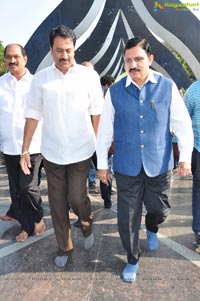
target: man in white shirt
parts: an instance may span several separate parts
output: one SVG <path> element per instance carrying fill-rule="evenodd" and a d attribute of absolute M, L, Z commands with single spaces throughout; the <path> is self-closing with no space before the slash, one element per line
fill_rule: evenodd
<path fill-rule="evenodd" d="M 109 178 L 108 173 L 107 152 L 114 136 L 113 170 L 115 174 L 118 196 L 118 224 L 120 237 L 127 254 L 127 263 L 122 273 L 123 282 L 134 282 L 137 274 L 140 251 L 139 236 L 143 203 L 147 211 L 145 218 L 146 231 L 149 251 L 157 250 L 158 246 L 157 232 L 160 224 L 164 222 L 170 211 L 170 206 L 168 198 L 170 186 L 171 169 L 173 168 L 173 157 L 170 124 L 178 139 L 180 157 L 177 175 L 186 176 L 191 172 L 191 156 L 193 144 L 193 136 L 190 118 L 179 92 L 174 82 L 149 68 L 153 60 L 150 44 L 144 39 L 136 37 L 129 40 L 125 47 L 124 56 L 127 75 L 110 87 L 106 95 L 105 106 L 102 114 L 98 132 L 97 143 L 98 174 L 101 181 L 108 183 Z"/>
<path fill-rule="evenodd" d="M 23 147 L 22 151 L 21 166 L 25 174 L 29 174 L 31 166 L 28 152 L 32 136 L 37 126 L 38 121 L 43 117 L 43 127 L 41 151 L 44 158 L 44 165 L 47 177 L 49 201 L 52 219 L 59 250 L 55 260 L 55 265 L 63 267 L 67 263 L 68 255 L 73 249 L 68 209 L 70 204 L 75 214 L 80 218 L 83 236 L 84 248 L 89 249 L 94 244 L 94 238 L 92 230 L 92 217 L 90 200 L 87 195 L 87 188 L 86 186 L 91 157 L 95 150 L 95 136 L 103 104 L 103 97 L 99 77 L 97 73 L 91 68 L 76 64 L 74 57 L 76 37 L 73 31 L 65 26 L 61 25 L 51 30 L 49 37 L 51 52 L 54 61 L 53 65 L 37 73 L 34 77 L 30 91 L 29 99 L 27 103 L 25 133 Z"/>
<path fill-rule="evenodd" d="M 18 44 L 11 44 L 6 47 L 4 52 L 5 60 L 9 72 L 0 77 L 0 138 L 1 150 L 4 155 L 4 160 L 8 175 L 11 199 L 11 205 L 5 216 L 1 216 L 1 220 L 18 220 L 21 225 L 21 232 L 16 238 L 16 240 L 21 242 L 26 240 L 29 235 L 42 233 L 45 229 L 43 218 L 43 210 L 41 204 L 42 201 L 38 184 L 38 171 L 42 158 L 40 152 L 41 135 L 40 134 L 40 128 L 35 135 L 30 148 L 32 167 L 31 173 L 28 177 L 22 172 L 19 164 L 22 146 L 25 120 L 24 117 L 24 109 L 33 76 L 30 73 L 26 68 L 27 58 L 24 48 Z"/>

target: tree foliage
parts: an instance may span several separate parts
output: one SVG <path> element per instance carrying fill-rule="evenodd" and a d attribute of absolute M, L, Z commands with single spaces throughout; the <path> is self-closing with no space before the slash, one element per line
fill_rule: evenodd
<path fill-rule="evenodd" d="M 173 48 L 166 43 L 165 44 L 165 45 L 168 49 L 176 58 L 180 63 L 190 79 L 193 81 L 197 80 L 196 79 L 195 76 L 190 68 L 186 62 L 180 55 L 180 54 L 176 52 Z"/>
<path fill-rule="evenodd" d="M 4 74 L 6 71 L 6 65 L 4 59 L 4 48 L 1 42 L 0 43 L 0 76 Z"/>

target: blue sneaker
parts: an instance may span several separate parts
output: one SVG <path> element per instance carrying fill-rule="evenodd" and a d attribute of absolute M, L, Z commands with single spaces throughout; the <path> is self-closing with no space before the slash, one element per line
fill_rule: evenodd
<path fill-rule="evenodd" d="M 157 233 L 152 232 L 148 230 L 146 230 L 147 240 L 149 250 L 153 251 L 158 249 L 158 240 Z"/>
<path fill-rule="evenodd" d="M 137 270 L 138 272 L 139 265 L 138 263 L 134 265 L 128 263 L 125 267 L 122 273 L 122 278 L 124 282 L 126 282 L 130 283 L 135 282 L 136 278 Z"/>

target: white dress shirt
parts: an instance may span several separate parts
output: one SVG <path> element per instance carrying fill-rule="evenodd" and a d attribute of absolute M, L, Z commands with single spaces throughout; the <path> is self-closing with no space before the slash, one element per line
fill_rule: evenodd
<path fill-rule="evenodd" d="M 191 120 L 190 118 L 183 100 L 174 82 L 172 88 L 170 112 L 170 125 L 178 139 L 178 145 L 180 153 L 179 161 L 191 163 L 191 155 L 193 147 L 193 134 L 191 130 Z M 98 131 L 97 140 L 97 155 L 98 159 L 97 163 L 98 169 L 108 169 L 107 156 L 109 147 L 110 147 L 114 135 L 113 131 L 113 127 L 115 111 L 111 99 L 110 92 L 109 89 L 106 95 L 104 107 L 101 117 Z M 149 81 L 156 83 L 156 80 L 153 74 L 155 71 L 150 70 L 149 75 L 145 83 Z M 126 86 L 128 86 L 132 83 L 140 89 L 135 82 L 133 82 L 129 75 L 128 77 L 127 75 Z"/>
<path fill-rule="evenodd" d="M 0 77 L 0 148 L 3 153 L 10 155 L 17 155 L 21 154 L 23 139 L 25 119 L 24 116 L 24 109 L 33 76 L 26 68 L 26 72 L 22 78 L 18 80 L 9 72 Z M 33 140 L 30 147 L 30 153 L 40 153 L 41 135 L 41 129 L 38 128 L 37 132 L 34 135 Z"/>
<path fill-rule="evenodd" d="M 44 157 L 49 161 L 58 164 L 69 164 L 85 160 L 92 156 L 95 150 L 96 141 L 91 119 L 91 115 L 101 115 L 104 100 L 100 82 L 99 75 L 91 68 L 76 64 L 68 70 L 65 75 L 56 68 L 54 64 L 53 65 L 38 72 L 34 77 L 31 87 L 25 114 L 26 118 L 33 118 L 39 121 L 43 115 L 43 126 L 41 151 Z"/>

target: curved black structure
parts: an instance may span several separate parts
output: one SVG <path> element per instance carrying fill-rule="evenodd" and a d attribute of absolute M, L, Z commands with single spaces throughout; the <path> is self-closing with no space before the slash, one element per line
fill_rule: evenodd
<path fill-rule="evenodd" d="M 110 74 L 116 78 L 123 70 L 123 48 L 128 39 L 138 35 L 146 38 L 151 44 L 155 58 L 156 66 L 160 66 L 160 70 L 164 70 L 176 83 L 178 87 L 182 87 L 186 88 L 190 85 L 191 80 L 175 57 L 152 33 L 141 14 L 137 12 L 137 7 L 132 0 L 112 0 L 102 1 L 99 5 L 98 0 L 81 0 L 81 8 L 80 1 L 76 0 L 72 1 L 64 0 L 58 6 L 42 23 L 33 34 L 25 46 L 29 57 L 28 67 L 32 73 L 36 72 L 41 63 L 49 51 L 48 34 L 51 28 L 60 24 L 64 24 L 75 30 L 77 38 L 81 40 L 81 36 L 85 35 L 87 36 L 76 50 L 76 60 L 80 63 L 84 61 L 92 61 L 99 75 Z M 137 0 L 137 3 L 143 4 L 145 9 L 154 20 L 171 33 L 189 48 L 197 60 L 200 61 L 200 54 L 197 45 L 200 45 L 200 37 L 198 28 L 200 27 L 199 20 L 187 9 L 181 12 L 172 8 L 169 15 L 169 8 L 155 10 L 155 1 L 149 0 L 147 1 Z M 164 6 L 164 1 L 159 1 L 160 6 Z M 183 31 L 183 19 L 185 27 Z M 176 43 L 173 46 L 176 51 Z M 174 2 L 180 3 L 179 0 Z M 99 16 L 100 9 L 102 10 Z"/>

